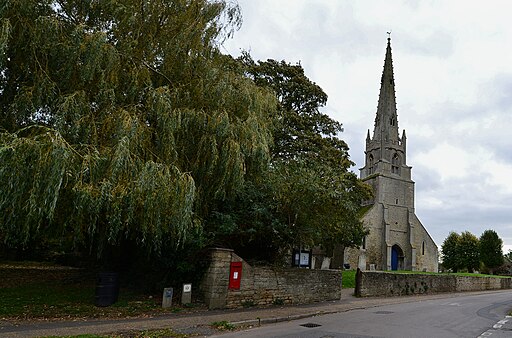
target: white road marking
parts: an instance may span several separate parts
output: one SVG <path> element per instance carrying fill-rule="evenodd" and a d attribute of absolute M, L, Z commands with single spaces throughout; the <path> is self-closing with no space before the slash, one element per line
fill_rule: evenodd
<path fill-rule="evenodd" d="M 504 324 L 506 324 L 511 318 L 512 320 L 512 316 L 506 316 L 505 319 L 503 319 L 499 321 L 495 324 L 493 325 L 493 329 L 497 329 L 498 330 L 502 328 Z M 478 338 L 482 338 L 491 336 L 493 334 L 493 330 L 491 329 L 487 330 L 487 331 L 482 333 Z M 450 305 L 452 305 L 451 303 Z"/>

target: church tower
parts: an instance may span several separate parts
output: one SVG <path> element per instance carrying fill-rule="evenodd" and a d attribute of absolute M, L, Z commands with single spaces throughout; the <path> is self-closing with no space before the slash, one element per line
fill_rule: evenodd
<path fill-rule="evenodd" d="M 414 183 L 411 179 L 411 167 L 406 164 L 407 155 L 406 150 L 407 138 L 404 130 L 401 137 L 399 133 L 391 45 L 391 39 L 388 38 L 373 133 L 368 130 L 366 139 L 365 160 L 364 167 L 360 169 L 360 176 L 362 180 L 373 188 L 374 196 L 372 200 L 365 201 L 364 205 L 368 209 L 363 218 L 363 222 L 369 233 L 360 249 L 347 249 L 345 255 L 345 263 L 364 269 L 391 270 L 416 270 L 437 271 L 437 246 L 414 213 Z"/>

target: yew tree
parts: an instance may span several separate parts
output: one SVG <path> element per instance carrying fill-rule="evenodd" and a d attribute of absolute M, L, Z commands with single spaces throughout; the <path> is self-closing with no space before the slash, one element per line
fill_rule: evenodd
<path fill-rule="evenodd" d="M 177 247 L 193 232 L 199 229 L 215 202 L 229 196 L 242 187 L 248 173 L 266 167 L 270 138 L 268 114 L 276 108 L 275 98 L 241 73 L 226 65 L 218 47 L 241 23 L 239 8 L 228 0 L 5 0 L 0 6 L 0 238 L 7 247 L 19 247 L 46 235 L 69 242 L 88 243 L 100 255 L 104 247 L 128 239 L 153 252 L 158 252 L 164 243 Z"/>

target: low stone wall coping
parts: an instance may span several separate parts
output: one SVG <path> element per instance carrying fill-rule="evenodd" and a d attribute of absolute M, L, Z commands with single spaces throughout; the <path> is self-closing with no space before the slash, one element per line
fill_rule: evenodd
<path fill-rule="evenodd" d="M 508 277 L 476 276 L 465 276 L 446 274 L 427 274 L 405 273 L 396 273 L 385 271 L 361 271 L 359 270 L 356 275 L 356 295 L 361 297 L 380 296 L 386 296 L 384 297 L 420 294 L 431 294 L 449 292 L 478 291 L 508 289 L 512 288 L 512 278 Z"/>

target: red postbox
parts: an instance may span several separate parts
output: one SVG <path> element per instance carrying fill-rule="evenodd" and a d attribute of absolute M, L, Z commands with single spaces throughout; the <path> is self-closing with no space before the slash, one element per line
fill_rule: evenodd
<path fill-rule="evenodd" d="M 230 266 L 229 285 L 229 289 L 240 289 L 240 285 L 242 273 L 242 262 L 231 262 Z"/>

